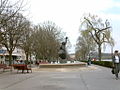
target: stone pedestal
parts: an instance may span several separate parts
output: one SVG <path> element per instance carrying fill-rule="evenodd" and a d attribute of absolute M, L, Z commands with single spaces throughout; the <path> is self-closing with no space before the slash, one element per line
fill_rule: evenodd
<path fill-rule="evenodd" d="M 67 63 L 67 60 L 66 59 L 62 59 L 61 58 L 60 63 Z"/>

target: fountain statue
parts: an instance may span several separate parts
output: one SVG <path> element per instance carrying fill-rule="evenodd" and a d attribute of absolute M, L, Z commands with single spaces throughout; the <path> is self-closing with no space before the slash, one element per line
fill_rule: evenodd
<path fill-rule="evenodd" d="M 68 37 L 67 38 L 66 36 L 65 41 L 64 43 L 63 41 L 60 47 L 60 49 L 58 53 L 60 58 L 61 58 L 61 60 L 62 62 L 64 58 L 65 60 L 67 56 L 66 47 L 66 45 Z"/>

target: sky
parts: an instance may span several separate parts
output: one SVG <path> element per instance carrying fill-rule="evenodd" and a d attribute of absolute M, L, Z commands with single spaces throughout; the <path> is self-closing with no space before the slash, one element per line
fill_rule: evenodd
<path fill-rule="evenodd" d="M 72 46 L 69 50 L 70 53 L 73 53 L 75 49 L 75 46 L 78 35 L 79 37 L 79 32 L 80 20 L 82 16 L 86 13 L 89 13 L 97 15 L 104 20 L 107 19 L 109 20 L 112 27 L 112 37 L 114 38 L 115 42 L 114 50 L 120 50 L 120 15 L 120 0 L 28 0 L 30 5 L 29 12 L 30 10 L 29 17 L 30 15 L 30 20 L 35 24 L 41 23 L 45 21 L 50 21 L 54 22 L 57 26 L 61 27 L 63 32 L 66 32 L 66 37 L 67 35 L 69 39 L 72 45 Z M 109 50 L 111 50 L 109 46 L 107 46 L 107 49 L 103 52 L 112 52 Z"/>

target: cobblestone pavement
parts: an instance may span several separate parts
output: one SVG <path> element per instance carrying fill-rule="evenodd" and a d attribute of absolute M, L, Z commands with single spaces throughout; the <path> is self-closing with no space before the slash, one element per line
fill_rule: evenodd
<path fill-rule="evenodd" d="M 77 68 L 72 68 L 50 69 L 46 68 L 46 69 L 33 68 L 33 73 L 20 74 L 22 73 L 17 74 L 16 71 L 10 72 L 0 73 L 0 90 L 120 90 L 120 80 L 115 80 L 115 76 L 111 74 L 111 69 L 98 66 L 96 66 L 92 65 L 92 66 Z"/>

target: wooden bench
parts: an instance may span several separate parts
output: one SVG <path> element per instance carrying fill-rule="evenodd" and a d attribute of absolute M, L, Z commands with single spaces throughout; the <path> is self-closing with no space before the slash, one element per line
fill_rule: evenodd
<path fill-rule="evenodd" d="M 10 71 L 12 71 L 12 67 L 10 66 L 5 65 L 7 64 L 0 64 L 0 69 L 3 69 L 3 73 L 6 69 L 10 69 Z"/>
<path fill-rule="evenodd" d="M 17 69 L 17 73 L 21 70 L 23 74 L 26 69 L 28 74 L 30 70 L 32 74 L 32 69 L 27 66 L 28 65 L 22 64 L 13 64 L 15 65 L 11 65 L 15 68 L 13 69 Z"/>

